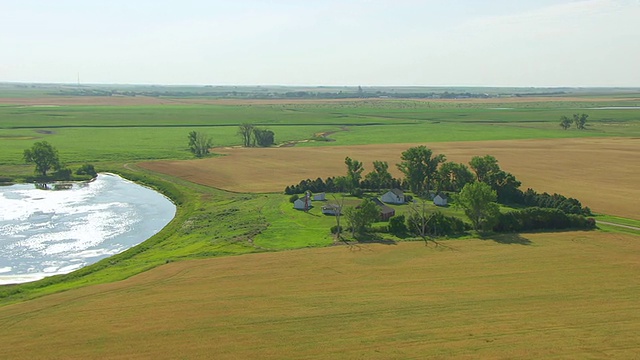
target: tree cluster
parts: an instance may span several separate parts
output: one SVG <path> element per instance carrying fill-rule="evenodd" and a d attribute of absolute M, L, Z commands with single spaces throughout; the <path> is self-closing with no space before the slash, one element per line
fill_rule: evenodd
<path fill-rule="evenodd" d="M 574 114 L 571 118 L 564 115 L 560 117 L 560 126 L 565 130 L 569 129 L 573 123 L 574 125 L 575 123 L 576 129 L 583 130 L 586 128 L 586 123 L 589 116 L 590 115 L 582 113 L 583 114 Z"/>
<path fill-rule="evenodd" d="M 197 157 L 200 158 L 205 156 L 209 153 L 212 146 L 212 138 L 200 132 L 192 131 L 188 134 L 189 146 L 190 151 Z"/>
<path fill-rule="evenodd" d="M 73 174 L 72 170 L 63 164 L 60 160 L 57 149 L 46 141 L 41 141 L 33 144 L 31 148 L 24 150 L 23 158 L 26 163 L 31 163 L 35 164 L 35 173 L 41 178 L 47 178 L 52 175 L 54 180 L 70 180 Z M 77 175 L 88 175 L 92 177 L 98 176 L 92 164 L 83 164 L 76 172 Z M 50 170 L 54 170 L 53 174 L 48 174 Z"/>
<path fill-rule="evenodd" d="M 526 191 L 522 193 L 522 200 L 519 204 L 531 207 L 549 208 L 558 209 L 568 214 L 584 215 L 588 216 L 592 215 L 591 210 L 587 207 L 583 207 L 580 201 L 574 198 L 568 198 L 560 194 L 555 193 L 551 195 L 545 192 L 545 193 L 540 194 L 530 188 Z"/>
<path fill-rule="evenodd" d="M 275 144 L 275 134 L 273 131 L 259 128 L 252 124 L 248 123 L 244 123 L 239 126 L 238 130 L 238 134 L 241 136 L 243 145 L 245 147 L 269 147 Z"/>

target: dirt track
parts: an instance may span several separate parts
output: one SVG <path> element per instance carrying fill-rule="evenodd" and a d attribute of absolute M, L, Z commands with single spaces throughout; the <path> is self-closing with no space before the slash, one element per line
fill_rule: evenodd
<path fill-rule="evenodd" d="M 640 188 L 637 184 L 640 173 L 640 139 L 624 138 L 537 140 L 522 140 L 441 143 L 425 144 L 436 152 L 445 154 L 448 160 L 467 163 L 472 156 L 490 154 L 496 157 L 503 169 L 512 173 L 523 183 L 523 188 L 531 187 L 540 192 L 556 192 L 579 199 L 594 211 L 636 219 L 640 219 L 637 202 L 640 198 Z M 169 174 L 201 184 L 238 192 L 280 192 L 288 185 L 297 183 L 302 179 L 342 175 L 345 171 L 344 158 L 348 156 L 364 162 L 365 172 L 371 169 L 373 160 L 389 161 L 391 172 L 396 176 L 400 175 L 394 166 L 399 160 L 400 153 L 408 148 L 419 144 L 378 145 L 294 148 L 247 149 L 241 148 L 221 148 L 213 151 L 226 156 L 201 160 L 147 162 L 140 164 L 144 168 Z"/>

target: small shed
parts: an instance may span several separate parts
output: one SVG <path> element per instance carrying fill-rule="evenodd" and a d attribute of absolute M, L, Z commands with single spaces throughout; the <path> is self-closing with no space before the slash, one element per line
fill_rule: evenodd
<path fill-rule="evenodd" d="M 296 200 L 295 199 L 294 205 L 294 209 L 301 210 L 305 210 L 305 211 L 311 208 L 312 206 L 312 202 L 311 198 L 303 197 Z"/>
<path fill-rule="evenodd" d="M 322 213 L 326 215 L 337 215 L 341 214 L 341 208 L 339 205 L 335 204 L 327 204 L 322 206 Z"/>
<path fill-rule="evenodd" d="M 447 206 L 448 204 L 448 199 L 447 195 L 443 193 L 438 193 L 433 199 L 433 203 L 437 206 Z"/>
<path fill-rule="evenodd" d="M 325 201 L 326 199 L 326 193 L 322 192 L 323 193 L 318 193 L 313 195 L 313 200 L 316 201 Z"/>
<path fill-rule="evenodd" d="M 395 204 L 404 204 L 405 202 L 405 196 L 402 190 L 398 189 L 392 189 L 382 195 L 381 200 L 386 203 Z"/>

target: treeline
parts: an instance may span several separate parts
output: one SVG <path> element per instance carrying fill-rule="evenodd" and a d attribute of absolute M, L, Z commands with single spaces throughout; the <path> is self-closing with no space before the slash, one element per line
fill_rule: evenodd
<path fill-rule="evenodd" d="M 492 229 L 497 232 L 517 232 L 539 230 L 581 229 L 595 229 L 596 223 L 593 218 L 586 218 L 579 214 L 569 214 L 560 209 L 552 208 L 546 208 L 533 207 L 529 208 L 501 213 L 496 225 Z"/>
<path fill-rule="evenodd" d="M 370 91 L 355 87 L 353 90 L 326 91 L 309 91 L 305 90 L 280 92 L 274 91 L 231 91 L 217 90 L 189 91 L 167 90 L 114 90 L 87 88 L 79 89 L 64 89 L 50 94 L 54 95 L 75 96 L 126 96 L 133 97 L 137 96 L 154 97 L 171 97 L 175 98 L 200 97 L 245 99 L 339 99 L 362 98 L 391 98 L 414 99 L 455 99 L 478 98 L 489 98 L 498 96 L 484 93 L 462 92 L 435 92 L 431 91 L 423 92 Z"/>
<path fill-rule="evenodd" d="M 336 177 L 327 177 L 325 180 L 319 177 L 314 180 L 308 179 L 300 181 L 298 184 L 287 186 L 284 190 L 285 195 L 302 194 L 308 191 L 312 193 L 331 192 L 346 192 L 350 191 L 348 184 L 341 181 L 336 181 Z M 380 190 L 374 188 L 374 184 L 369 180 L 361 180 L 359 189 L 363 191 L 367 190 L 374 191 Z M 384 188 L 395 188 L 402 189 L 403 185 L 401 180 L 393 178 L 386 185 Z"/>

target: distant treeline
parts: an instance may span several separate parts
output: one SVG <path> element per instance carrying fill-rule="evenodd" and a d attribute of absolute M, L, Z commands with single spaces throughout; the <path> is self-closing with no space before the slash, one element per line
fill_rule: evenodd
<path fill-rule="evenodd" d="M 431 91 L 425 92 L 368 91 L 364 90 L 344 91 L 286 91 L 282 92 L 274 91 L 231 91 L 213 90 L 191 91 L 169 90 L 115 90 L 78 88 L 80 89 L 66 89 L 60 90 L 49 95 L 78 96 L 119 96 L 174 97 L 200 97 L 252 99 L 335 99 L 370 98 L 450 99 L 481 98 L 491 98 L 501 96 L 513 96 L 513 94 L 491 95 L 486 93 L 466 92 L 435 92 Z M 565 92 L 559 91 L 555 92 L 529 94 L 540 96 L 561 95 Z M 526 94 L 518 94 L 514 96 L 526 96 Z"/>

